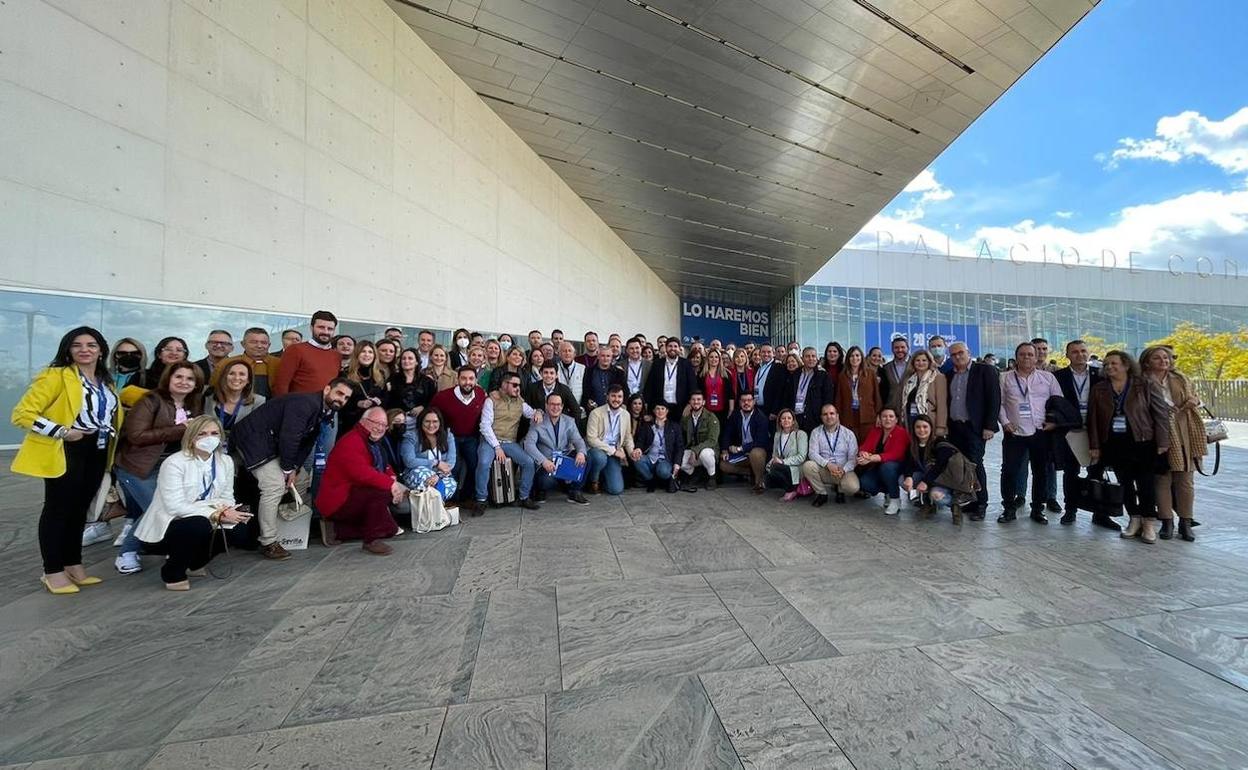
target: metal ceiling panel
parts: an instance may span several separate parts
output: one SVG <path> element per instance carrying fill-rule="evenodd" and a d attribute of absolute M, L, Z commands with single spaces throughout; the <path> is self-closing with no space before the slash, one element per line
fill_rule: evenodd
<path fill-rule="evenodd" d="M 1094 5 L 1093 0 L 386 0 L 405 21 L 677 292 L 689 289 L 742 301 L 765 302 L 814 273 Z"/>

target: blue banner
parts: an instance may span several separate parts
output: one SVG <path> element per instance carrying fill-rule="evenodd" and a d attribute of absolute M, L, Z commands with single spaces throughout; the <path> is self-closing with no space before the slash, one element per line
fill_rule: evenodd
<path fill-rule="evenodd" d="M 900 320 L 896 321 L 865 321 L 865 351 L 876 345 L 882 349 L 886 359 L 891 358 L 891 341 L 900 336 L 909 342 L 911 351 L 927 347 L 928 340 L 933 336 L 940 335 L 950 344 L 954 342 L 962 342 L 967 345 L 973 357 L 979 355 L 980 334 L 978 324 L 924 324 L 916 321 Z"/>
<path fill-rule="evenodd" d="M 734 343 L 739 345 L 749 342 L 761 343 L 770 341 L 770 309 L 766 307 L 730 304 L 682 297 L 681 306 L 681 338 L 687 345 L 696 338 L 708 344 L 716 338 L 725 344 Z"/>

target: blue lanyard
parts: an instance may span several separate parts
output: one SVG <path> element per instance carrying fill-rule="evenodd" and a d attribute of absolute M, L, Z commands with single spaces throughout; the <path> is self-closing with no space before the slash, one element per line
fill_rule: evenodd
<path fill-rule="evenodd" d="M 1124 414 L 1125 401 L 1130 389 L 1130 381 L 1127 380 L 1121 393 L 1115 397 L 1115 414 L 1118 415 Z"/>
<path fill-rule="evenodd" d="M 743 393 L 747 392 L 747 376 L 745 372 L 738 372 L 737 376 L 738 384 L 738 393 Z"/>
<path fill-rule="evenodd" d="M 554 447 L 556 450 L 560 450 L 559 435 L 559 420 L 552 420 L 551 425 L 554 435 Z"/>
<path fill-rule="evenodd" d="M 655 424 L 653 429 L 654 437 L 654 443 L 658 448 L 661 455 L 664 451 L 665 447 L 664 435 L 666 424 L 662 426 Z"/>
<path fill-rule="evenodd" d="M 617 440 L 619 437 L 619 424 L 621 419 L 619 414 L 612 415 L 609 409 L 608 415 L 609 427 L 609 434 L 616 436 Z"/>
<path fill-rule="evenodd" d="M 1020 394 L 1023 399 L 1027 399 L 1029 392 L 1029 385 L 1027 389 L 1023 389 L 1022 383 L 1016 371 L 1014 374 L 1014 378 L 1016 382 L 1016 386 Z"/>
<path fill-rule="evenodd" d="M 787 453 L 787 445 L 792 438 L 792 433 L 782 433 L 778 437 L 780 449 L 779 455 L 783 458 Z"/>
<path fill-rule="evenodd" d="M 755 384 L 757 390 L 762 387 L 769 372 L 771 365 L 770 361 L 761 365 L 756 373 Z"/>
<path fill-rule="evenodd" d="M 242 398 L 240 397 L 231 413 L 227 423 L 225 412 L 220 403 L 216 405 L 215 410 L 224 427 L 229 427 L 233 425 L 241 408 L 242 402 Z"/>
<path fill-rule="evenodd" d="M 836 449 L 839 445 L 840 429 L 838 426 L 835 437 L 835 440 L 831 442 L 828 439 L 827 428 L 822 429 L 825 440 L 825 445 L 828 446 L 829 452 L 828 460 L 832 460 Z"/>
<path fill-rule="evenodd" d="M 630 361 L 628 365 L 630 380 L 636 380 L 640 383 L 640 374 L 642 367 L 642 363 L 638 362 L 635 369 Z"/>
<path fill-rule="evenodd" d="M 813 376 L 813 372 L 809 373 L 805 373 L 799 376 L 799 391 L 803 401 L 804 401 L 807 393 L 810 381 Z"/>
<path fill-rule="evenodd" d="M 201 493 L 197 499 L 197 502 L 202 501 L 207 499 L 214 485 L 217 474 L 215 460 L 215 456 L 210 459 L 210 465 L 211 469 L 210 476 Z"/>
<path fill-rule="evenodd" d="M 1081 385 L 1078 380 L 1074 380 L 1074 385 L 1078 400 L 1082 401 L 1083 393 L 1086 389 L 1090 379 L 1090 374 L 1086 375 Z M 1072 378 L 1074 377 L 1074 373 L 1072 371 Z"/>
<path fill-rule="evenodd" d="M 749 427 L 749 423 L 753 413 L 752 411 L 748 414 L 742 411 L 740 412 L 742 423 L 742 433 L 743 443 L 752 443 L 752 436 Z"/>
<path fill-rule="evenodd" d="M 85 386 L 96 400 L 97 408 L 97 423 L 100 428 L 109 428 L 107 421 L 107 408 L 106 387 L 101 383 L 98 388 L 88 379 L 80 374 L 80 378 Z"/>

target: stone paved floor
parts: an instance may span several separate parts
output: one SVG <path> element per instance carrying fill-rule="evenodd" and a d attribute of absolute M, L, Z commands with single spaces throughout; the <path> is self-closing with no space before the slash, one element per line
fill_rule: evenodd
<path fill-rule="evenodd" d="M 814 508 L 752 496 L 739 486 L 708 492 L 597 497 L 587 509 L 551 501 L 540 513 L 494 512 L 447 532 L 402 538 L 388 559 L 363 554 L 358 547 L 313 548 L 277 565 L 247 554 L 228 557 L 230 579 L 198 579 L 186 595 L 163 591 L 151 556 L 143 573 L 125 578 L 111 571 L 108 544 L 87 550 L 105 584 L 68 598 L 39 590 L 35 524 L 40 487 L 26 478 L 0 475 L 0 762 L 32 768 L 604 768 L 608 767 L 985 768 L 993 767 L 1244 768 L 1248 765 L 1248 534 L 1238 484 L 1248 470 L 1248 449 L 1228 449 L 1219 477 L 1199 480 L 1199 542 L 1130 543 L 1081 521 L 1073 527 L 919 520 L 911 508 L 890 519 L 869 503 Z"/>

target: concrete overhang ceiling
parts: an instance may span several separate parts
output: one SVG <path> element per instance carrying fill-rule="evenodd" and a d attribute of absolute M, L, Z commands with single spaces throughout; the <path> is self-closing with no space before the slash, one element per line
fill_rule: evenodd
<path fill-rule="evenodd" d="M 1091 0 L 387 0 L 391 6 L 673 290 L 764 303 L 811 276 L 1096 4 Z"/>

